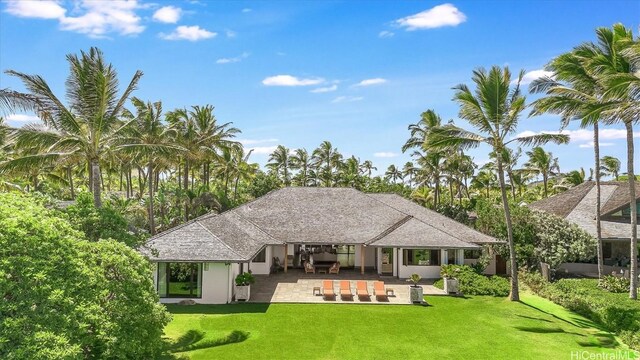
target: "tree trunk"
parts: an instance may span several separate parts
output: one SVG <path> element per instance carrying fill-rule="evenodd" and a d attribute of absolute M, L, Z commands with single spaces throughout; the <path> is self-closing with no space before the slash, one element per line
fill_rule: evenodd
<path fill-rule="evenodd" d="M 153 183 L 154 174 L 153 169 L 153 162 L 150 158 L 148 165 L 148 170 L 147 170 L 149 178 L 149 207 L 148 212 L 150 233 L 152 236 L 155 235 L 154 210 L 154 199 L 153 194 L 154 190 Z"/>
<path fill-rule="evenodd" d="M 596 222 L 597 244 L 597 256 L 598 278 L 601 281 L 603 274 L 603 254 L 601 230 L 601 223 L 600 219 L 601 215 L 601 198 L 600 175 L 600 170 L 599 135 L 599 127 L 597 121 L 594 125 L 594 135 L 593 133 L 594 145 L 595 168 L 598 169 L 595 174 L 596 190 L 596 212 L 595 216 Z"/>
<path fill-rule="evenodd" d="M 434 203 L 435 205 L 434 209 L 439 204 L 440 198 L 439 174 L 436 174 L 435 180 L 435 184 Z"/>
<path fill-rule="evenodd" d="M 187 195 L 187 193 L 189 185 L 189 164 L 188 159 L 185 159 L 184 174 L 184 175 L 183 183 L 185 195 L 184 193 L 185 199 L 185 221 L 188 221 L 189 217 L 189 199 Z"/>
<path fill-rule="evenodd" d="M 453 206 L 454 200 L 453 187 L 453 183 L 451 179 L 448 180 L 449 184 L 450 198 L 450 202 Z"/>
<path fill-rule="evenodd" d="M 547 191 L 548 183 L 548 174 L 545 172 L 543 172 L 543 181 L 544 197 L 547 198 L 548 196 L 548 189 Z"/>
<path fill-rule="evenodd" d="M 637 294 L 638 276 L 637 271 L 638 263 L 637 226 L 637 210 L 635 184 L 634 161 L 634 144 L 632 122 L 626 120 L 625 125 L 627 132 L 627 169 L 630 197 L 631 201 L 630 212 L 631 219 L 630 258 L 630 285 L 629 298 L 636 300 L 637 298 Z"/>
<path fill-rule="evenodd" d="M 93 189 L 93 194 L 95 207 L 100 208 L 102 207 L 101 196 L 101 175 L 99 163 L 97 159 L 93 159 L 91 162 L 91 174 Z"/>
<path fill-rule="evenodd" d="M 70 195 L 72 200 L 75 200 L 75 192 L 73 180 L 73 174 L 71 166 L 67 167 L 67 174 L 69 181 L 70 191 Z"/>
<path fill-rule="evenodd" d="M 511 282 L 511 291 L 509 296 L 511 301 L 519 301 L 519 292 L 516 256 L 513 235 L 513 228 L 507 196 L 504 173 L 502 163 L 500 158 L 498 155 L 497 159 L 498 173 L 501 193 L 504 210 L 507 229 L 508 241 L 510 260 Z M 500 153 L 497 150 L 496 153 Z"/>

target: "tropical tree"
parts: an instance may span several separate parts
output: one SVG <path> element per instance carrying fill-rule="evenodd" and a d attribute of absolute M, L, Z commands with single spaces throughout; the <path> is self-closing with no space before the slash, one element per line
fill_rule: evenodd
<path fill-rule="evenodd" d="M 455 87 L 454 99 L 460 106 L 459 117 L 468 121 L 473 128 L 478 129 L 478 134 L 459 127 L 453 124 L 449 124 L 432 130 L 427 139 L 427 148 L 440 150 L 463 149 L 488 144 L 498 155 L 505 151 L 510 143 L 539 146 L 548 142 L 565 143 L 569 141 L 568 136 L 560 134 L 538 134 L 508 138 L 514 135 L 517 129 L 520 115 L 526 106 L 526 98 L 521 94 L 520 85 L 525 71 L 521 71 L 515 82 L 515 86 L 511 87 L 512 80 L 511 73 L 507 67 L 503 69 L 495 65 L 488 71 L 481 68 L 474 71 L 472 80 L 477 88 L 473 92 L 467 85 L 461 84 Z M 517 274 L 518 269 L 513 238 L 513 230 L 506 190 L 506 186 L 502 156 L 496 156 L 499 183 L 507 228 L 507 237 L 510 257 L 511 287 L 510 300 L 519 301 L 519 294 Z"/>
<path fill-rule="evenodd" d="M 304 187 L 309 185 L 311 179 L 310 175 L 311 167 L 311 160 L 308 153 L 306 149 L 302 148 L 300 149 L 296 149 L 294 153 L 291 157 L 291 163 L 290 168 L 298 171 L 293 179 L 296 184 Z"/>
<path fill-rule="evenodd" d="M 413 162 L 410 161 L 405 163 L 402 169 L 402 177 L 404 178 L 408 178 L 408 182 L 410 187 L 411 187 L 413 183 L 418 172 L 418 168 L 415 166 Z"/>
<path fill-rule="evenodd" d="M 291 185 L 291 174 L 292 158 L 290 154 L 290 150 L 282 145 L 278 145 L 274 151 L 269 157 L 269 161 L 266 166 L 276 174 L 281 180 L 285 186 Z"/>
<path fill-rule="evenodd" d="M 558 161 L 558 157 L 554 158 L 552 152 L 546 152 L 543 148 L 538 146 L 525 153 L 530 157 L 525 164 L 525 169 L 537 175 L 542 175 L 543 181 L 544 198 L 548 197 L 548 182 L 549 176 L 558 174 L 560 170 Z"/>
<path fill-rule="evenodd" d="M 397 183 L 397 180 L 402 180 L 403 176 L 402 171 L 394 165 L 392 163 L 387 169 L 385 173 L 385 179 L 392 181 L 392 182 Z"/>
<path fill-rule="evenodd" d="M 605 172 L 606 174 L 612 176 L 618 182 L 621 165 L 620 160 L 612 156 L 604 156 L 601 160 L 601 170 Z"/>
<path fill-rule="evenodd" d="M 101 207 L 101 180 L 100 163 L 111 146 L 131 123 L 118 121 L 129 95 L 134 91 L 143 72 L 137 71 L 123 92 L 118 96 L 118 76 L 112 65 L 106 63 L 100 50 L 92 47 L 88 52 L 81 51 L 80 56 L 72 54 L 66 55 L 70 66 L 70 73 L 65 83 L 66 87 L 67 106 L 53 93 L 47 82 L 41 76 L 24 74 L 10 69 L 6 73 L 21 80 L 28 92 L 22 93 L 11 91 L 3 91 L 2 101 L 11 107 L 33 110 L 46 126 L 28 125 L 14 130 L 16 145 L 20 147 L 38 146 L 44 150 L 40 153 L 20 159 L 23 165 L 34 166 L 57 161 L 66 157 L 81 154 L 90 171 L 89 183 L 97 207 Z"/>
<path fill-rule="evenodd" d="M 433 128 L 441 126 L 441 118 L 435 111 L 430 109 L 422 113 L 420 121 L 414 124 L 409 124 L 408 129 L 410 132 L 410 138 L 405 143 L 402 148 L 403 153 L 411 149 L 422 149 L 429 132 Z"/>
<path fill-rule="evenodd" d="M 332 145 L 329 141 L 323 141 L 318 148 L 313 151 L 312 156 L 312 162 L 318 174 L 319 179 L 324 182 L 324 186 L 328 187 L 332 186 L 335 177 L 335 173 L 342 163 L 343 156 Z"/>
<path fill-rule="evenodd" d="M 367 175 L 370 178 L 373 170 L 377 170 L 377 167 L 373 166 L 373 164 L 370 160 L 366 160 L 361 164 L 360 169 L 362 173 Z"/>

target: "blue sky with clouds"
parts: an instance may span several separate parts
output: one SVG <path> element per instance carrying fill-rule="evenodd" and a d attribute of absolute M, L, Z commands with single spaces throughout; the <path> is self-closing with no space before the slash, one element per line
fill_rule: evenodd
<path fill-rule="evenodd" d="M 252 159 L 264 165 L 270 152 L 279 144 L 313 150 L 322 140 L 329 140 L 344 154 L 371 160 L 381 171 L 392 163 L 400 165 L 410 159 L 399 150 L 408 136 L 407 125 L 417 121 L 421 112 L 433 108 L 446 120 L 457 117 L 457 105 L 451 101 L 453 85 L 470 82 L 471 71 L 478 66 L 508 65 L 514 74 L 525 68 L 529 79 L 538 75 L 548 60 L 582 42 L 594 40 L 594 28 L 620 22 L 638 31 L 640 1 L 457 1 L 450 3 L 427 1 L 287 1 L 268 2 L 176 1 L 73 1 L 5 1 L 0 4 L 0 68 L 42 75 L 57 94 L 64 95 L 64 82 L 68 73 L 65 55 L 98 46 L 117 69 L 124 84 L 138 68 L 145 73 L 134 95 L 149 100 L 162 100 L 165 109 L 208 103 L 215 105 L 219 121 L 232 122 L 243 131 L 240 139 L 250 148 L 255 148 Z M 591 132 L 571 126 L 572 143 L 564 146 L 549 146 L 565 171 L 592 165 Z M 614 155 L 625 161 L 626 151 L 623 126 L 604 129 L 601 138 L 603 155 Z M 519 131 L 558 130 L 559 123 L 557 116 L 523 117 Z M 0 74 L 0 87 L 23 90 L 15 78 Z M 10 125 L 19 126 L 33 119 L 29 114 L 8 115 Z M 470 151 L 479 164 L 488 159 L 486 148 Z"/>

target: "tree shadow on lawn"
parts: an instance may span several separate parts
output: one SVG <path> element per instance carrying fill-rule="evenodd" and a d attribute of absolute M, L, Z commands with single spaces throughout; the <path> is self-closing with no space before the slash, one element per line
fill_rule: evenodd
<path fill-rule="evenodd" d="M 168 311 L 173 314 L 219 314 L 223 315 L 226 314 L 249 313 L 266 313 L 270 305 L 269 303 L 244 303 L 240 304 L 207 305 L 200 304 L 185 306 L 187 305 L 165 304 Z"/>
<path fill-rule="evenodd" d="M 233 331 L 224 337 L 215 339 L 203 340 L 205 336 L 204 332 L 196 330 L 190 330 L 172 342 L 166 341 L 165 350 L 161 359 L 169 360 L 172 359 L 184 359 L 184 356 L 175 355 L 175 353 L 179 353 L 196 350 L 215 347 L 242 342 L 248 339 L 250 333 L 244 331 L 236 330 Z"/>
<path fill-rule="evenodd" d="M 570 332 L 566 331 L 565 330 L 558 327 L 553 328 L 539 327 L 532 327 L 516 326 L 515 328 L 521 331 L 536 333 L 545 334 L 562 333 L 574 335 L 582 337 L 586 336 L 586 335 L 574 332 Z"/>

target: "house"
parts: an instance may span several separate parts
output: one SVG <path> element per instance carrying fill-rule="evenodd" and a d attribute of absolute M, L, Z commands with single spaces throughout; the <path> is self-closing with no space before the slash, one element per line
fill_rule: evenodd
<path fill-rule="evenodd" d="M 619 182 L 610 181 L 601 183 L 601 235 L 603 246 L 603 252 L 604 264 L 608 266 L 606 272 L 614 270 L 616 266 L 625 267 L 629 264 L 630 250 L 630 209 L 631 200 L 628 182 Z M 554 214 L 579 226 L 592 236 L 597 237 L 595 216 L 597 195 L 594 181 L 587 181 L 564 192 L 529 204 L 531 208 Z M 579 266 L 575 264 L 565 264 L 569 272 L 580 272 L 585 273 L 589 272 L 588 266 Z M 636 186 L 636 207 L 640 209 L 638 201 L 640 197 L 640 187 Z M 592 268 L 590 272 L 598 274 Z"/>
<path fill-rule="evenodd" d="M 299 271 L 306 260 L 319 268 L 340 261 L 342 271 L 374 272 L 378 274 L 406 278 L 415 272 L 426 278 L 439 278 L 440 265 L 472 263 L 478 258 L 483 245 L 502 242 L 394 194 L 366 194 L 351 188 L 329 188 L 289 187 L 274 191 L 234 209 L 218 214 L 208 214 L 152 237 L 141 250 L 155 265 L 154 281 L 163 302 L 177 302 L 190 297 L 200 303 L 229 303 L 234 297 L 234 279 L 237 274 L 250 270 L 254 274 L 269 274 L 275 266 L 274 260 L 279 258 L 284 271 Z M 495 261 L 487 269 L 487 273 L 495 273 Z"/>

